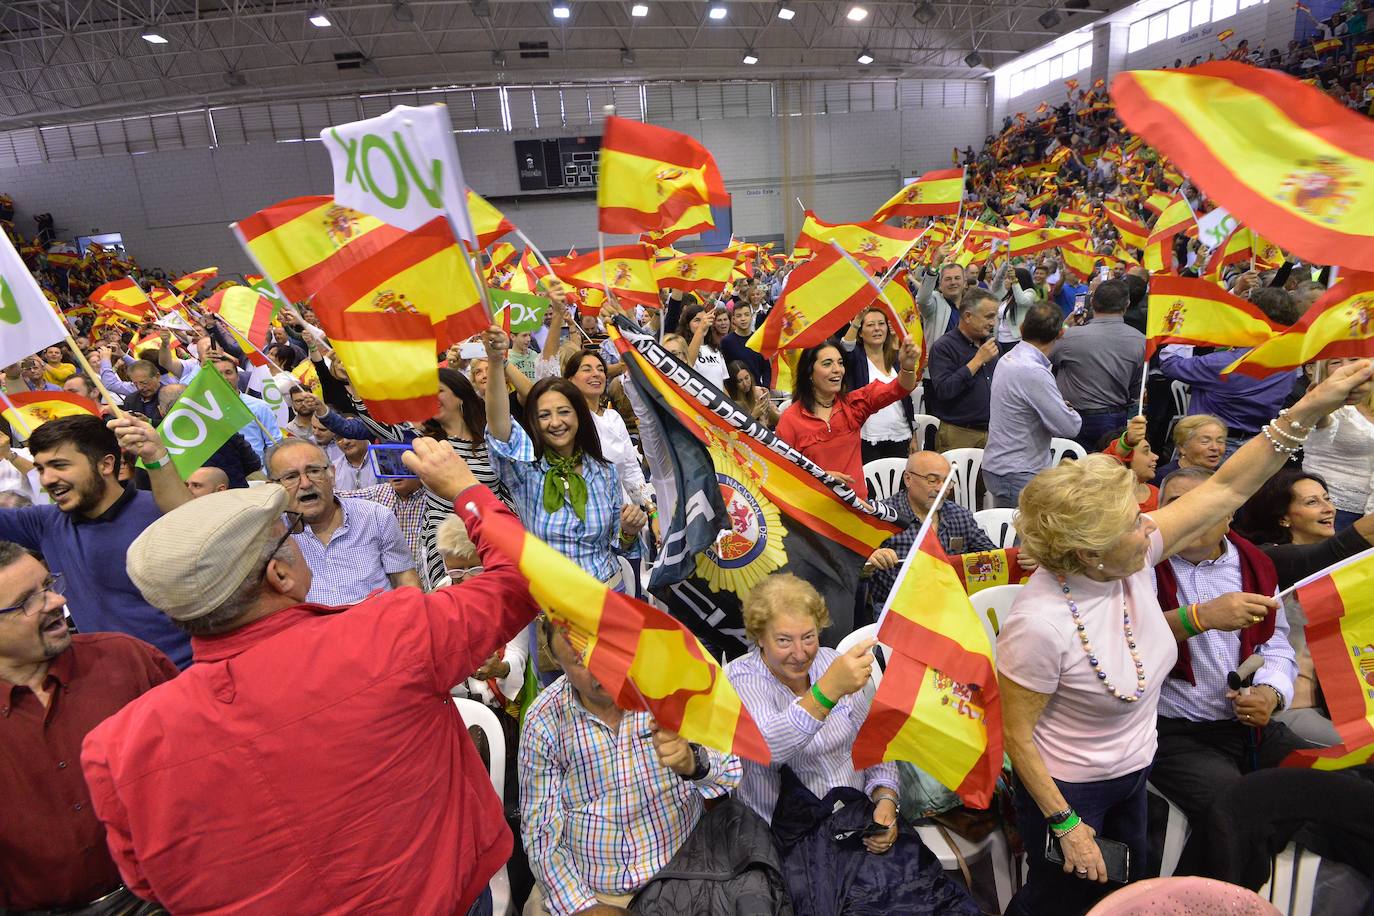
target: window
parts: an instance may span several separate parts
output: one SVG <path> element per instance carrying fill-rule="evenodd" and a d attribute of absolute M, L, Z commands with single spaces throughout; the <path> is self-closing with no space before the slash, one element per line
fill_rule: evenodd
<path fill-rule="evenodd" d="M 1149 26 L 1149 35 L 1148 44 L 1154 44 L 1166 38 L 1167 20 L 1167 13 L 1160 13 L 1153 16 L 1148 20 Z"/>
<path fill-rule="evenodd" d="M 1062 64 L 1063 62 L 1061 57 L 1055 57 L 1049 61 L 1049 78 L 1051 81 L 1060 79 L 1062 75 Z"/>
<path fill-rule="evenodd" d="M 1192 0 L 1191 9 L 1191 27 L 1196 28 L 1210 22 L 1210 0 Z"/>
<path fill-rule="evenodd" d="M 1078 49 L 1078 65 L 1080 70 L 1090 70 L 1092 66 L 1092 44 L 1085 44 Z"/>
<path fill-rule="evenodd" d="M 1144 19 L 1135 22 L 1130 25 L 1128 36 L 1128 53 L 1134 53 L 1143 49 L 1148 45 L 1148 21 Z"/>
<path fill-rule="evenodd" d="M 1168 28 L 1166 37 L 1171 38 L 1181 35 L 1189 29 L 1189 3 L 1185 2 L 1177 5 L 1168 10 Z"/>
<path fill-rule="evenodd" d="M 1239 9 L 1245 9 L 1257 5 L 1266 0 L 1240 0 L 1239 5 Z"/>
<path fill-rule="evenodd" d="M 1237 8 L 1237 4 L 1236 0 L 1213 0 L 1212 21 L 1215 22 L 1235 15 Z"/>

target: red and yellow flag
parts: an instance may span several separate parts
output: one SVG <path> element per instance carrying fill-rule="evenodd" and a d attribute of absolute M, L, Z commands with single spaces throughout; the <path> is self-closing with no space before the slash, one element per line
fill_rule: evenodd
<path fill-rule="evenodd" d="M 704 203 L 691 206 L 667 226 L 657 231 L 645 233 L 655 247 L 665 244 L 669 244 L 688 235 L 705 231 L 714 227 L 714 220 L 710 205 Z"/>
<path fill-rule="evenodd" d="M 691 136 L 629 119 L 612 116 L 606 119 L 601 140 L 598 194 L 599 228 L 603 232 L 637 234 L 643 231 L 656 232 L 673 227 L 692 207 L 728 205 L 729 200 L 720 173 L 709 151 Z M 715 226 L 707 210 L 706 226 Z"/>
<path fill-rule="evenodd" d="M 1130 248 L 1141 249 L 1146 247 L 1150 233 L 1147 228 L 1123 213 L 1110 206 L 1104 205 L 1104 209 L 1109 220 L 1118 231 L 1122 243 Z"/>
<path fill-rule="evenodd" d="M 1165 270 L 1173 262 L 1170 254 L 1174 237 L 1196 221 L 1191 206 L 1185 197 L 1180 193 L 1172 196 L 1162 210 L 1150 229 L 1144 256 L 1144 266 L 1153 273 Z"/>
<path fill-rule="evenodd" d="M 1091 276 L 1100 256 L 1085 250 L 1075 245 L 1062 247 L 1059 252 L 1066 270 L 1067 270 L 1081 281 L 1085 281 Z"/>
<path fill-rule="evenodd" d="M 316 312 L 349 376 L 350 385 L 365 402 L 370 415 L 379 422 L 396 424 L 427 419 L 439 411 L 436 347 L 433 328 L 428 316 L 406 312 L 391 312 L 338 310 L 316 304 Z M 349 282 L 346 274 L 339 282 Z"/>
<path fill-rule="evenodd" d="M 1259 345 L 1222 371 L 1223 376 L 1235 372 L 1263 379 L 1277 371 L 1294 368 L 1315 360 L 1345 357 L 1374 357 L 1374 274 L 1357 273 L 1339 281 L 1317 300 L 1296 324 Z"/>
<path fill-rule="evenodd" d="M 821 343 L 842 327 L 877 297 L 878 291 L 865 273 L 827 243 L 817 249 L 813 258 L 795 269 L 789 277 L 787 288 L 749 342 L 749 346 L 769 359 L 780 350 L 806 348 Z"/>
<path fill-rule="evenodd" d="M 658 282 L 655 278 L 654 263 L 648 250 L 640 244 L 609 247 L 604 250 L 604 261 L 597 251 L 554 263 L 559 279 L 577 288 L 601 290 L 608 285 L 613 294 L 623 302 L 655 307 L 660 305 Z"/>
<path fill-rule="evenodd" d="M 266 346 L 273 310 L 272 302 L 255 289 L 242 286 L 233 286 L 215 293 L 200 306 L 206 311 L 217 314 L 241 335 L 245 337 L 259 350 Z"/>
<path fill-rule="evenodd" d="M 1262 344 L 1283 332 L 1283 328 L 1273 322 L 1248 301 L 1235 296 L 1206 280 L 1168 275 L 1151 277 L 1147 310 L 1147 360 L 1161 345 L 1174 344 L 1221 347 L 1252 347 Z"/>
<path fill-rule="evenodd" d="M 660 289 L 675 289 L 684 291 L 704 293 L 721 293 L 729 283 L 736 261 L 736 254 L 721 252 L 686 255 L 656 262 L 652 269 Z"/>
<path fill-rule="evenodd" d="M 961 209 L 965 180 L 965 171 L 962 167 L 927 172 L 903 188 L 876 211 L 870 222 L 880 223 L 894 217 L 912 217 L 957 214 Z"/>
<path fill-rule="evenodd" d="M 969 807 L 986 808 L 992 799 L 1003 758 L 1000 700 L 990 641 L 935 534 L 928 526 L 899 573 L 880 619 L 878 638 L 892 653 L 867 716 L 853 743 L 852 758 L 855 769 L 864 769 L 885 760 L 906 760 L 916 765 L 958 794 Z"/>
<path fill-rule="evenodd" d="M 1374 761 L 1374 550 L 1367 550 L 1299 583 L 1294 590 L 1308 621 L 1305 630 L 1317 676 L 1334 725 L 1343 743 L 1320 751 L 1294 751 L 1281 765 L 1319 769 L 1338 769 Z"/>
<path fill-rule="evenodd" d="M 122 309 L 140 318 L 148 312 L 149 304 L 148 296 L 132 278 L 125 277 L 101 285 L 91 292 L 88 301 L 96 305 Z"/>
<path fill-rule="evenodd" d="M 1210 251 L 1204 270 L 1204 277 L 1220 283 L 1226 266 L 1236 264 L 1251 258 L 1253 237 L 1250 229 L 1239 224 L 1226 238 L 1224 242 Z"/>
<path fill-rule="evenodd" d="M 486 273 L 489 283 L 494 283 L 496 277 L 506 272 L 517 262 L 520 253 L 514 246 L 508 243 L 500 243 L 492 248 L 489 254 L 490 263 L 486 269 Z"/>
<path fill-rule="evenodd" d="M 888 226 L 880 222 L 829 224 L 818 219 L 813 212 L 807 210 L 797 245 L 816 251 L 827 246 L 832 240 L 874 274 L 884 273 L 900 258 L 904 256 L 925 231 L 918 228 L 906 229 Z"/>
<path fill-rule="evenodd" d="M 1288 250 L 1319 264 L 1327 262 L 1338 252 L 1343 266 L 1374 271 L 1374 197 L 1365 191 L 1374 185 L 1374 122 L 1286 74 L 1233 62 L 1214 62 L 1183 70 L 1136 70 L 1119 75 L 1112 87 L 1119 114 L 1128 127 L 1183 168 L 1208 195 L 1223 204 L 1237 219 Z"/>
<path fill-rule="evenodd" d="M 986 588 L 1012 584 L 1022 584 L 1029 579 L 1031 572 L 1021 567 L 1017 560 L 1019 549 L 1013 547 L 948 556 L 949 560 L 967 594 L 971 595 Z"/>
<path fill-rule="evenodd" d="M 173 287 L 184 296 L 196 296 L 207 281 L 218 275 L 218 267 L 208 267 L 187 274 L 173 281 Z"/>
<path fill-rule="evenodd" d="M 488 247 L 510 232 L 514 231 L 515 226 L 506 219 L 503 214 L 482 197 L 469 188 L 466 195 L 467 207 L 476 237 L 476 247 L 481 248 Z"/>
<path fill-rule="evenodd" d="M 1013 226 L 1010 232 L 1009 253 L 1014 256 L 1031 254 L 1051 248 L 1064 246 L 1084 239 L 1084 232 L 1073 229 L 1060 229 L 1037 227 L 1026 225 Z"/>
<path fill-rule="evenodd" d="M 100 406 L 87 398 L 66 391 L 37 391 L 16 393 L 8 396 L 13 408 L 6 406 L 0 413 L 13 429 L 32 431 L 48 421 L 66 416 L 81 414 L 100 416 Z"/>
<path fill-rule="evenodd" d="M 1342 47 L 1342 42 L 1340 38 L 1332 38 L 1321 40 L 1314 42 L 1313 49 L 1318 55 L 1331 51 L 1336 51 Z"/>
<path fill-rule="evenodd" d="M 684 625 L 662 610 L 608 588 L 573 562 L 525 529 L 512 516 L 491 514 L 484 522 L 483 536 L 515 562 L 529 582 L 531 594 L 582 655 L 584 665 L 622 709 L 650 711 L 657 723 L 693 742 L 767 766 L 772 762 L 770 747 L 721 667 Z"/>

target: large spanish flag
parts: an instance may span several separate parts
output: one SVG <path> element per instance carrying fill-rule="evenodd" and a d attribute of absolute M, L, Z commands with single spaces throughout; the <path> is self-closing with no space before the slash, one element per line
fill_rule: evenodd
<path fill-rule="evenodd" d="M 880 222 L 829 224 L 818 219 L 813 212 L 807 210 L 797 245 L 818 251 L 832 241 L 862 264 L 865 268 L 877 274 L 884 273 L 899 259 L 903 258 L 925 231 L 918 228 L 906 229 L 888 226 Z"/>
<path fill-rule="evenodd" d="M 1374 274 L 1356 273 L 1341 280 L 1318 299 L 1296 324 L 1257 346 L 1223 371 L 1222 376 L 1235 372 L 1254 377 L 1263 378 L 1282 370 L 1295 368 L 1315 360 L 1345 357 L 1374 357 Z"/>
<path fill-rule="evenodd" d="M 902 189 L 875 211 L 871 221 L 877 223 L 896 217 L 933 216 L 958 213 L 961 209 L 965 179 L 965 171 L 962 167 L 926 172 Z"/>
<path fill-rule="evenodd" d="M 685 626 L 663 611 L 631 597 L 610 590 L 568 558 L 522 528 L 512 516 L 491 514 L 485 521 L 483 535 L 516 563 L 529 582 L 531 594 L 555 623 L 563 628 L 575 649 L 581 652 L 584 665 L 623 710 L 648 710 L 659 724 L 691 741 L 768 766 L 772 762 L 769 746 L 720 665 Z"/>
<path fill-rule="evenodd" d="M 234 286 L 214 293 L 201 305 L 205 311 L 217 314 L 241 335 L 245 337 L 259 350 L 266 347 L 273 311 L 273 303 L 256 289 L 243 286 Z"/>
<path fill-rule="evenodd" d="M 1096 266 L 1100 256 L 1073 245 L 1066 245 L 1060 249 L 1059 253 L 1066 270 L 1081 281 L 1085 281 L 1089 278 Z"/>
<path fill-rule="evenodd" d="M 1364 551 L 1297 584 L 1294 592 L 1308 621 L 1305 630 L 1317 677 L 1342 744 L 1320 751 L 1297 751 L 1287 756 L 1282 765 L 1328 769 L 1335 769 L 1364 764 L 1374 759 L 1374 549 Z"/>
<path fill-rule="evenodd" d="M 658 282 L 655 277 L 654 262 L 648 249 L 638 244 L 606 247 L 603 259 L 600 253 L 595 251 L 573 258 L 553 262 L 559 279 L 577 288 L 601 290 L 608 286 L 613 294 L 623 302 L 655 307 L 660 305 Z"/>
<path fill-rule="evenodd" d="M 369 414 L 378 422 L 395 424 L 422 421 L 432 417 L 439 411 L 436 345 L 433 327 L 428 316 L 401 311 L 394 313 L 325 309 L 317 305 L 316 312 L 338 357 L 347 371 L 352 389 L 365 401 Z"/>
<path fill-rule="evenodd" d="M 655 262 L 652 269 L 660 289 L 672 289 L 703 293 L 721 293 L 729 283 L 737 258 L 737 253 L 718 252 L 687 255 Z"/>
<path fill-rule="evenodd" d="M 100 416 L 100 406 L 91 400 L 66 391 L 37 391 L 11 394 L 8 398 L 13 407 L 5 406 L 1 414 L 13 429 L 32 431 L 47 421 L 66 416 L 81 414 Z"/>
<path fill-rule="evenodd" d="M 811 260 L 796 268 L 789 276 L 787 287 L 749 344 L 768 359 L 783 349 L 800 349 L 821 344 L 877 298 L 878 290 L 863 271 L 829 243 L 819 247 Z"/>
<path fill-rule="evenodd" d="M 671 243 L 688 235 L 705 231 L 714 227 L 714 220 L 709 203 L 693 204 L 661 229 L 643 234 L 641 238 L 647 237 L 655 247 Z"/>
<path fill-rule="evenodd" d="M 1163 344 L 1182 344 L 1217 347 L 1255 347 L 1282 333 L 1284 329 L 1273 322 L 1250 302 L 1235 296 L 1206 280 L 1168 275 L 1151 277 L 1147 311 L 1147 359 Z"/>
<path fill-rule="evenodd" d="M 1307 259 L 1324 264 L 1337 255 L 1344 266 L 1374 271 L 1374 156 L 1374 123 L 1318 90 L 1278 71 L 1225 61 L 1179 70 L 1138 70 L 1120 74 L 1113 83 L 1112 94 L 1124 124 L 1176 163 L 1210 196 L 1259 233 Z"/>
<path fill-rule="evenodd" d="M 989 639 L 955 571 L 929 526 L 907 556 L 880 618 L 878 638 L 892 653 L 867 716 L 854 741 L 851 758 L 856 769 L 863 769 L 885 760 L 906 760 L 921 768 L 957 794 L 970 807 L 987 808 L 992 798 L 1003 760 L 1000 698 Z"/>
<path fill-rule="evenodd" d="M 467 192 L 466 200 L 470 218 L 476 235 L 476 247 L 481 248 L 488 247 L 510 232 L 514 231 L 515 226 L 506 219 L 503 214 L 485 199 L 469 188 Z"/>
<path fill-rule="evenodd" d="M 141 316 L 147 312 L 149 305 L 148 296 L 132 278 L 124 277 L 103 284 L 91 292 L 88 301 L 96 305 L 117 308 L 136 313 Z"/>
<path fill-rule="evenodd" d="M 677 223 L 688 209 L 704 205 L 725 206 L 729 201 L 720 173 L 709 151 L 692 137 L 678 132 L 628 119 L 611 116 L 604 123 L 601 143 L 598 187 L 599 229 L 604 232 L 631 234 L 664 230 Z"/>
<path fill-rule="evenodd" d="M 1203 273 L 1208 279 L 1221 282 L 1225 267 L 1248 260 L 1253 257 L 1252 247 L 1253 237 L 1250 228 L 1238 224 L 1221 244 L 1210 251 Z"/>

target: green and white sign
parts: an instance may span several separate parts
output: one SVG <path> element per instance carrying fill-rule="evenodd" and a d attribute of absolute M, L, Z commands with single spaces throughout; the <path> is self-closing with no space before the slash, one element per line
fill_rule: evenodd
<path fill-rule="evenodd" d="M 509 312 L 509 332 L 514 333 L 532 332 L 542 326 L 550 300 L 536 295 L 495 288 L 487 288 L 493 310 L 495 323 L 502 328 L 507 328 L 506 313 Z"/>
<path fill-rule="evenodd" d="M 189 386 L 175 402 L 157 429 L 180 475 L 184 479 L 197 469 L 235 433 L 245 426 L 254 422 L 254 417 L 235 391 L 217 371 L 203 370 L 196 374 Z"/>
<path fill-rule="evenodd" d="M 63 339 L 68 332 L 4 232 L 0 230 L 0 366 L 8 366 Z"/>
<path fill-rule="evenodd" d="M 409 232 L 440 216 L 446 214 L 456 234 L 471 244 L 475 237 L 466 207 L 466 188 L 451 124 L 445 105 L 397 106 L 383 116 L 327 128 L 320 135 L 331 156 L 334 173 L 334 198 L 338 204 L 375 217 Z"/>

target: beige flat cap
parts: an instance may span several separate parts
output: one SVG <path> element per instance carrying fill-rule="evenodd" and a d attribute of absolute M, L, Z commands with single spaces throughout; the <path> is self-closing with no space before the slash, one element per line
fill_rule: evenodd
<path fill-rule="evenodd" d="M 195 620 L 218 608 L 242 583 L 261 557 L 264 539 L 274 522 L 280 519 L 290 499 L 282 486 L 270 483 L 262 486 L 217 491 L 184 504 L 154 522 L 133 541 L 127 553 L 126 570 L 147 601 L 175 620 Z"/>

